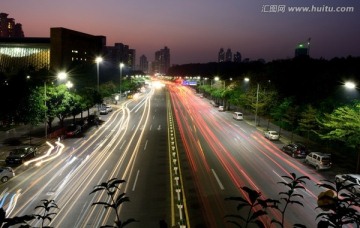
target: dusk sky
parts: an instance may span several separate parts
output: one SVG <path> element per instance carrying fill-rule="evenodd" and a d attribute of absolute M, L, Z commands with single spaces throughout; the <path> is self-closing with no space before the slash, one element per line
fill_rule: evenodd
<path fill-rule="evenodd" d="M 171 64 L 201 63 L 216 62 L 219 48 L 231 49 L 233 53 L 239 51 L 243 58 L 254 60 L 262 58 L 267 61 L 290 58 L 294 57 L 294 50 L 298 43 L 307 41 L 311 37 L 310 56 L 314 58 L 321 58 L 330 59 L 335 57 L 360 56 L 360 0 L 286 0 L 137 0 L 1 0 L 0 12 L 9 14 L 8 18 L 14 18 L 16 23 L 21 23 L 26 37 L 49 37 L 51 27 L 62 27 L 93 35 L 101 35 L 106 36 L 107 46 L 112 46 L 116 43 L 123 43 L 136 50 L 136 64 L 143 53 L 150 61 L 154 61 L 154 52 L 167 46 L 170 50 Z M 290 6 L 312 7 L 312 5 L 325 10 L 325 6 L 332 7 L 354 7 L 354 12 L 288 12 Z M 285 10 L 280 12 L 283 5 Z"/>

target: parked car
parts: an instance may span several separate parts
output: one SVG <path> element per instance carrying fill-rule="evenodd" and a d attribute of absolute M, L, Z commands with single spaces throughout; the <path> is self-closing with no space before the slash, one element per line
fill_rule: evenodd
<path fill-rule="evenodd" d="M 297 143 L 292 143 L 285 145 L 281 148 L 281 150 L 295 158 L 305 158 L 308 152 L 308 149 L 303 144 L 296 142 Z"/>
<path fill-rule="evenodd" d="M 106 108 L 108 112 L 112 112 L 113 110 L 113 109 L 110 105 L 106 105 L 105 108 Z"/>
<path fill-rule="evenodd" d="M 224 106 L 219 106 L 218 109 L 218 111 L 225 111 L 225 110 Z"/>
<path fill-rule="evenodd" d="M 360 175 L 358 174 L 339 174 L 335 176 L 335 179 L 336 183 L 340 183 L 342 185 L 354 194 L 356 195 L 360 194 Z"/>
<path fill-rule="evenodd" d="M 22 163 L 35 157 L 38 149 L 34 146 L 25 146 L 27 147 L 23 147 L 12 150 L 6 158 L 5 160 L 6 164 L 22 164 Z"/>
<path fill-rule="evenodd" d="M 82 129 L 80 125 L 74 124 L 69 125 L 66 129 L 66 136 L 68 137 L 72 137 L 77 135 L 81 132 L 81 128 Z"/>
<path fill-rule="evenodd" d="M 332 165 L 331 156 L 332 155 L 324 153 L 318 152 L 310 152 L 306 157 L 304 162 L 313 166 L 317 169 L 316 170 L 330 169 Z"/>
<path fill-rule="evenodd" d="M 100 114 L 102 115 L 106 115 L 110 112 L 105 108 L 107 107 L 104 107 L 100 108 Z"/>
<path fill-rule="evenodd" d="M 233 115 L 233 119 L 238 120 L 243 120 L 243 113 L 239 112 L 234 112 Z"/>
<path fill-rule="evenodd" d="M 5 183 L 6 182 L 11 178 L 15 176 L 15 174 L 12 168 L 10 167 L 0 167 L 0 178 L 1 182 Z"/>
<path fill-rule="evenodd" d="M 264 136 L 266 138 L 270 140 L 279 140 L 280 136 L 278 132 L 277 131 L 269 130 L 270 131 L 265 131 Z"/>

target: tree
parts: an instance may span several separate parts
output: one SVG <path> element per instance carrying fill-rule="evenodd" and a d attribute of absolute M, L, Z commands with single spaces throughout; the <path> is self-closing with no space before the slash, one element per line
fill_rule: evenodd
<path fill-rule="evenodd" d="M 247 227 L 251 224 L 254 224 L 261 228 L 265 227 L 265 225 L 260 219 L 261 216 L 269 215 L 266 211 L 267 208 L 272 208 L 279 211 L 281 214 L 281 221 L 274 219 L 271 220 L 271 223 L 277 224 L 284 228 L 285 220 L 285 212 L 289 205 L 295 204 L 303 206 L 303 204 L 298 200 L 303 198 L 302 195 L 297 193 L 296 189 L 304 189 L 305 181 L 310 179 L 306 176 L 297 177 L 295 173 L 291 173 L 287 176 L 282 176 L 283 179 L 287 179 L 289 182 L 283 181 L 277 183 L 283 185 L 288 188 L 288 191 L 279 192 L 280 200 L 274 199 L 269 199 L 261 200 L 261 193 L 247 187 L 241 187 L 249 196 L 245 198 L 241 197 L 229 197 L 224 200 L 230 200 L 239 202 L 237 209 L 238 211 L 242 210 L 247 207 L 250 208 L 248 212 L 243 214 L 247 215 L 245 216 L 235 214 L 227 215 L 226 214 L 225 218 L 232 218 L 227 222 L 237 225 L 238 227 L 242 227 L 240 222 L 236 221 L 239 220 L 246 225 L 243 227 Z M 293 227 L 304 228 L 303 224 L 294 224 Z M 282 210 L 280 206 L 283 201 L 284 205 Z"/>
<path fill-rule="evenodd" d="M 317 202 L 318 208 L 323 210 L 323 212 L 317 215 L 316 219 L 320 219 L 318 224 L 322 227 L 328 227 L 341 228 L 348 225 L 357 225 L 359 228 L 360 220 L 360 214 L 358 210 L 360 205 L 360 201 L 358 197 L 354 194 L 347 190 L 352 187 L 356 184 L 345 185 L 341 182 L 336 182 L 336 183 L 327 180 L 323 180 L 322 183 L 316 185 L 322 188 L 327 188 L 328 190 L 324 191 L 319 194 Z"/>
<path fill-rule="evenodd" d="M 35 207 L 35 209 L 41 209 L 41 214 L 36 214 L 34 215 L 36 219 L 41 220 L 41 227 L 49 227 L 44 225 L 47 220 L 50 222 L 52 221 L 52 216 L 54 216 L 58 213 L 54 212 L 50 212 L 56 209 L 59 209 L 57 205 L 54 200 L 45 200 L 47 199 L 43 200 L 42 201 L 43 204 Z"/>
<path fill-rule="evenodd" d="M 278 106 L 272 109 L 271 114 L 271 115 L 275 121 L 279 123 L 279 135 L 281 132 L 281 128 L 284 127 L 283 119 L 285 118 L 286 113 L 289 108 L 293 103 L 292 98 L 285 98 Z"/>
<path fill-rule="evenodd" d="M 51 129 L 52 123 L 52 122 L 56 117 L 58 118 L 60 122 L 60 126 L 64 127 L 64 120 L 66 117 L 71 115 L 71 107 L 72 109 L 70 102 L 72 98 L 72 96 L 65 85 L 60 85 L 58 86 L 49 86 L 46 90 L 46 96 L 47 115 L 49 128 Z"/>
<path fill-rule="evenodd" d="M 310 136 L 310 132 L 313 131 L 317 130 L 318 126 L 318 123 L 316 122 L 317 114 L 317 110 L 311 105 L 307 105 L 305 110 L 300 114 L 299 125 L 299 131 L 301 132 L 305 132 L 306 134 L 307 140 L 309 140 Z"/>
<path fill-rule="evenodd" d="M 319 136 L 323 139 L 334 140 L 342 141 L 348 146 L 356 149 L 358 154 L 356 172 L 359 173 L 360 169 L 360 114 L 360 104 L 358 100 L 355 103 L 348 105 L 343 106 L 336 109 L 330 114 L 324 114 L 324 117 L 317 120 L 322 128 L 322 132 L 317 132 Z"/>
<path fill-rule="evenodd" d="M 91 207 L 92 206 L 97 205 L 103 205 L 105 209 L 112 208 L 116 214 L 116 215 L 117 220 L 115 222 L 114 220 L 115 226 L 107 225 L 102 227 L 122 228 L 131 223 L 136 221 L 135 219 L 131 218 L 123 222 L 121 221 L 118 208 L 122 205 L 122 203 L 130 201 L 128 197 L 125 196 L 125 193 L 118 193 L 118 191 L 120 191 L 119 185 L 126 182 L 124 181 L 126 180 L 122 180 L 115 178 L 114 178 L 95 186 L 93 191 L 89 193 L 91 194 L 95 193 L 99 191 L 106 191 L 107 194 L 110 199 L 110 202 L 103 202 L 103 201 L 92 203 Z"/>

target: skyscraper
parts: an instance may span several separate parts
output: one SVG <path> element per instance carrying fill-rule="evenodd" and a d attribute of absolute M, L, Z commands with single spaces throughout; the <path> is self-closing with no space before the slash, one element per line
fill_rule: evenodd
<path fill-rule="evenodd" d="M 239 63 L 242 61 L 242 57 L 240 52 L 236 52 L 234 55 L 234 59 L 233 60 L 234 62 Z"/>
<path fill-rule="evenodd" d="M 223 48 L 220 48 L 219 52 L 218 53 L 218 62 L 224 62 L 225 60 L 225 53 Z"/>
<path fill-rule="evenodd" d="M 15 23 L 15 19 L 12 18 L 8 18 L 8 14 L 4 13 L 0 13 L 0 37 L 20 38 L 22 38 L 24 37 L 24 33 L 22 29 L 22 25 L 19 23 Z"/>
<path fill-rule="evenodd" d="M 228 48 L 225 55 L 225 61 L 228 62 L 232 62 L 232 52 L 230 48 Z"/>
<path fill-rule="evenodd" d="M 148 73 L 148 61 L 146 56 L 145 55 L 141 55 L 140 57 L 140 61 L 139 70 L 143 71 L 144 73 Z"/>
<path fill-rule="evenodd" d="M 165 75 L 170 67 L 170 50 L 169 48 L 165 46 L 162 50 L 161 48 L 160 50 L 155 52 L 154 69 L 153 67 L 154 73 L 158 73 L 164 75 Z"/>

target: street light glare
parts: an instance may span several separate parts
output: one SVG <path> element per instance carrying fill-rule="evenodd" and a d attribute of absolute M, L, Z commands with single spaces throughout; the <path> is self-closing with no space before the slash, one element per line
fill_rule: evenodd
<path fill-rule="evenodd" d="M 58 73 L 58 79 L 63 80 L 67 78 L 67 73 L 63 72 L 59 72 L 61 73 Z"/>
<path fill-rule="evenodd" d="M 67 81 L 66 86 L 68 87 L 66 88 L 70 88 L 69 89 L 73 87 L 73 83 L 71 81 Z"/>
<path fill-rule="evenodd" d="M 344 84 L 346 88 L 353 89 L 356 87 L 355 83 L 351 82 L 345 82 L 345 84 Z"/>
<path fill-rule="evenodd" d="M 101 57 L 97 57 L 95 60 L 96 63 L 99 63 L 103 61 L 103 58 Z"/>

